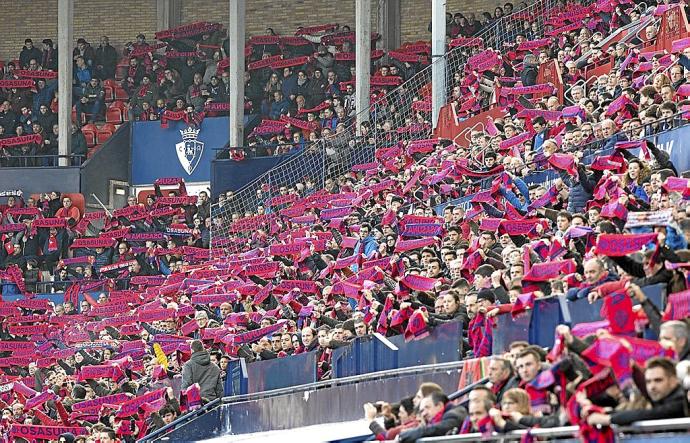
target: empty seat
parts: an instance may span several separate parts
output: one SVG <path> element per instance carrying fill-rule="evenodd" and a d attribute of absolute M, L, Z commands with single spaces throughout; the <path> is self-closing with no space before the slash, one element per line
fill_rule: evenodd
<path fill-rule="evenodd" d="M 106 110 L 106 114 L 105 117 L 106 123 L 121 124 L 123 121 L 123 113 L 121 109 L 111 107 Z"/>
<path fill-rule="evenodd" d="M 128 100 L 129 98 L 128 94 L 127 93 L 123 88 L 118 86 L 114 90 L 114 94 L 115 100 Z"/>
<path fill-rule="evenodd" d="M 97 135 L 97 144 L 103 144 L 112 136 L 116 129 L 115 126 L 109 123 L 107 123 L 100 128 L 99 129 Z"/>
<path fill-rule="evenodd" d="M 85 124 L 81 129 L 86 139 L 87 145 L 88 147 L 92 147 L 96 145 L 96 141 L 97 137 L 98 129 L 94 124 Z"/>

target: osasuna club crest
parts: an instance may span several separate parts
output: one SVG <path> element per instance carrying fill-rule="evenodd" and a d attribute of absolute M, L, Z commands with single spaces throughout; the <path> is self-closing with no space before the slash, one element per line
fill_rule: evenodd
<path fill-rule="evenodd" d="M 203 153 L 204 143 L 197 140 L 200 130 L 189 126 L 186 130 L 180 130 L 183 141 L 175 145 L 177 155 L 181 165 L 186 172 L 190 175 L 194 172 L 200 161 Z"/>

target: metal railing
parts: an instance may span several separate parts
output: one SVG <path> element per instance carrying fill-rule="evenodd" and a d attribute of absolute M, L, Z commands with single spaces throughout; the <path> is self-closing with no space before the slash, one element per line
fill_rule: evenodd
<path fill-rule="evenodd" d="M 434 437 L 426 437 L 417 441 L 423 443 L 442 442 L 446 443 L 459 442 L 496 441 L 518 441 L 528 434 L 537 439 L 547 439 L 551 441 L 554 439 L 579 437 L 579 426 L 565 426 L 553 428 L 535 428 L 528 430 L 513 431 L 508 433 L 494 433 L 491 435 L 485 435 L 481 433 L 473 433 L 458 435 Z M 690 440 L 690 434 L 687 433 L 690 428 L 690 418 L 678 418 L 674 419 L 652 420 L 635 422 L 628 426 L 612 426 L 613 430 L 619 435 L 647 433 L 682 431 L 682 435 L 688 435 L 687 439 Z"/>
<path fill-rule="evenodd" d="M 402 139 L 407 140 L 428 138 L 431 134 L 431 124 L 416 121 L 416 112 L 399 116 L 403 120 L 408 116 L 411 120 L 410 126 L 406 126 L 411 132 L 399 132 L 393 127 L 391 131 L 380 129 L 390 120 L 384 115 L 387 107 L 379 98 L 371 103 L 370 107 L 363 112 L 369 115 L 369 119 L 358 114 L 345 120 L 345 132 L 320 139 L 272 169 L 258 176 L 234 192 L 234 199 L 232 203 L 214 204 L 212 213 L 220 219 L 230 220 L 232 213 L 244 214 L 254 212 L 257 190 L 267 187 L 269 191 L 263 194 L 268 198 L 273 197 L 270 190 L 280 185 L 293 185 L 305 177 L 311 178 L 316 184 L 316 189 L 322 189 L 326 179 L 349 171 L 352 165 L 373 162 L 377 149 L 392 146 Z M 420 93 L 429 82 L 434 63 L 447 63 L 447 77 L 452 76 L 455 71 L 463 69 L 467 60 L 474 52 L 471 45 L 462 45 L 451 49 L 442 57 L 435 58 L 430 65 L 426 66 L 399 86 L 389 91 L 382 97 L 401 111 L 408 112 L 415 100 L 420 99 Z M 512 34 L 500 30 L 508 28 L 513 16 L 504 16 L 481 31 L 477 36 L 493 43 L 493 47 L 499 47 L 512 38 Z M 368 120 L 372 128 L 367 136 L 374 139 L 373 145 L 359 146 L 356 125 L 359 120 Z M 214 224 L 211 232 L 212 244 L 228 236 L 228 223 L 222 223 L 218 225 Z M 538 13 L 556 4 L 555 0 L 538 0 L 521 11 Z M 344 160 L 340 156 L 341 151 L 349 160 Z M 417 111 L 423 115 L 427 111 Z M 448 77 L 445 84 L 450 84 Z"/>
<path fill-rule="evenodd" d="M 20 155 L 8 154 L 10 155 L 0 157 L 0 168 L 28 168 L 33 167 L 37 168 L 50 167 L 64 167 L 60 165 L 60 159 L 68 159 L 68 164 L 66 167 L 73 167 L 80 166 L 87 160 L 85 155 L 70 154 L 68 155 L 49 154 L 41 155 Z"/>
<path fill-rule="evenodd" d="M 190 412 L 139 440 L 138 443 L 145 443 L 154 441 L 179 426 L 190 422 L 199 416 L 221 405 L 273 398 L 288 394 L 311 391 L 345 385 L 350 385 L 368 381 L 381 380 L 390 378 L 456 370 L 461 371 L 464 361 L 456 361 L 447 363 L 423 365 L 410 368 L 400 368 L 348 377 L 331 379 L 292 387 L 217 399 L 205 405 L 201 408 Z M 458 398 L 466 393 L 467 389 L 477 385 L 474 384 L 460 391 L 460 395 L 453 398 Z"/>

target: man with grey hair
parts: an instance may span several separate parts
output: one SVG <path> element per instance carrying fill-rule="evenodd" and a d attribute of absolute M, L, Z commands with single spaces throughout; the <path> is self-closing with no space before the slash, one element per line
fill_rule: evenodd
<path fill-rule="evenodd" d="M 575 104 L 579 104 L 580 102 L 584 97 L 584 91 L 583 87 L 579 85 L 575 85 L 570 90 L 573 103 Z"/>
<path fill-rule="evenodd" d="M 518 387 L 518 381 L 516 377 L 514 377 L 512 364 L 509 360 L 501 357 L 492 357 L 489 363 L 488 370 L 488 375 L 491 390 L 496 396 L 497 402 L 500 403 L 504 393 L 513 388 Z"/>
<path fill-rule="evenodd" d="M 676 352 L 679 361 L 685 360 L 690 358 L 690 343 L 688 339 L 689 333 L 687 324 L 684 321 L 672 320 L 661 324 L 659 335 L 659 341 L 663 344 L 670 345 L 672 349 Z"/>

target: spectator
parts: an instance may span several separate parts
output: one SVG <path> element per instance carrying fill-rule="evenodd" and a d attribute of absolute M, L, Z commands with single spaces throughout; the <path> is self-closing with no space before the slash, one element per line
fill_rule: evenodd
<path fill-rule="evenodd" d="M 651 403 L 651 408 L 625 410 L 609 414 L 594 412 L 587 415 L 587 422 L 591 425 L 607 426 L 611 424 L 626 425 L 636 421 L 685 417 L 686 396 L 677 377 L 674 363 L 670 360 L 665 358 L 652 358 L 647 362 L 645 370 L 645 391 Z M 583 405 L 591 404 L 586 400 L 582 400 Z"/>
<path fill-rule="evenodd" d="M 506 392 L 518 386 L 518 379 L 513 374 L 513 370 L 512 365 L 509 360 L 498 357 L 493 357 L 489 363 L 489 381 L 491 384 L 491 389 L 496 397 L 498 403 L 501 403 L 503 397 Z"/>
<path fill-rule="evenodd" d="M 438 392 L 434 392 L 422 399 L 419 405 L 420 414 L 424 420 L 425 424 L 416 428 L 404 431 L 399 434 L 399 440 L 402 442 L 413 442 L 420 438 L 438 436 L 444 435 L 461 424 L 467 414 L 464 408 L 455 406 L 449 402 L 445 394 Z"/>
<path fill-rule="evenodd" d="M 57 52 L 53 45 L 53 40 L 48 38 L 42 41 L 43 47 L 42 55 L 40 59 L 40 66 L 45 70 L 57 71 Z"/>
<path fill-rule="evenodd" d="M 185 389 L 194 384 L 199 383 L 202 398 L 207 402 L 212 401 L 223 396 L 223 388 L 220 374 L 220 370 L 215 363 L 211 363 L 209 354 L 200 340 L 194 340 L 191 345 L 192 353 L 191 359 L 184 365 L 182 373 L 183 377 L 182 382 L 182 389 Z"/>
<path fill-rule="evenodd" d="M 118 61 L 118 55 L 117 50 L 110 45 L 109 37 L 105 36 L 101 36 L 100 45 L 95 50 L 95 75 L 101 80 L 111 79 L 115 77 L 116 66 Z"/>
<path fill-rule="evenodd" d="M 99 79 L 95 77 L 92 77 L 84 88 L 75 105 L 78 118 L 78 121 L 84 121 L 86 113 L 89 115 L 88 120 L 89 123 L 93 123 L 98 120 L 102 120 L 102 110 L 104 103 L 104 99 L 105 93 Z"/>
<path fill-rule="evenodd" d="M 72 204 L 72 200 L 69 196 L 64 196 L 62 200 L 63 206 L 55 212 L 55 217 L 59 218 L 71 219 L 78 223 L 81 218 L 81 214 L 79 208 L 78 208 Z"/>
<path fill-rule="evenodd" d="M 77 63 L 77 58 L 81 57 L 89 68 L 92 73 L 94 68 L 95 54 L 94 50 L 88 42 L 83 38 L 77 39 L 77 44 L 73 51 L 73 60 Z"/>
<path fill-rule="evenodd" d="M 30 60 L 42 60 L 42 53 L 38 48 L 34 47 L 33 42 L 31 38 L 26 38 L 24 45 L 19 55 L 19 64 L 22 69 L 28 69 Z"/>

